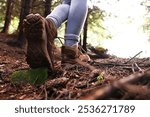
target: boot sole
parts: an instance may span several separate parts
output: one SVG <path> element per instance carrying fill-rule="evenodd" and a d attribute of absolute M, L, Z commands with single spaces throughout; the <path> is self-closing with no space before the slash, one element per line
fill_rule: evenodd
<path fill-rule="evenodd" d="M 44 19 L 39 15 L 29 14 L 31 15 L 28 15 L 24 21 L 24 30 L 25 36 L 27 40 L 28 44 L 27 47 L 27 51 L 26 60 L 27 62 L 31 68 L 47 67 L 52 70 L 53 70 L 52 62 L 49 56 L 47 48 L 47 38 L 45 26 Z"/>

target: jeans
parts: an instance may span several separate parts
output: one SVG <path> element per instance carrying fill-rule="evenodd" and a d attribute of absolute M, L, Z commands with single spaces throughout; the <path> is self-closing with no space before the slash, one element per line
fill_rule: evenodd
<path fill-rule="evenodd" d="M 55 24 L 57 28 L 59 28 L 63 22 L 67 20 L 67 25 L 65 35 L 65 45 L 70 46 L 71 46 L 78 43 L 79 38 L 80 34 L 85 22 L 87 14 L 88 9 L 87 0 L 63 0 L 62 4 L 58 5 L 46 18 L 47 19 L 51 19 Z"/>

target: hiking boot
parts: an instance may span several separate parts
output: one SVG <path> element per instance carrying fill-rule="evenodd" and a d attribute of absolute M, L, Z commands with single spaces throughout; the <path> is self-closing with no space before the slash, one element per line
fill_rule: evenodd
<path fill-rule="evenodd" d="M 24 29 L 25 36 L 27 40 L 27 51 L 26 60 L 30 67 L 33 68 L 43 67 L 47 67 L 51 70 L 53 70 L 54 67 L 53 62 L 53 55 L 52 51 L 53 47 L 53 43 L 54 39 L 57 35 L 57 30 L 52 21 L 49 20 L 49 21 L 44 18 L 38 14 L 29 14 L 24 21 L 23 25 Z"/>
<path fill-rule="evenodd" d="M 90 57 L 86 54 L 84 54 L 78 49 L 78 45 L 75 45 L 71 46 L 62 46 L 61 52 L 62 56 L 62 63 L 75 63 L 78 58 L 80 60 L 86 62 L 90 61 Z"/>

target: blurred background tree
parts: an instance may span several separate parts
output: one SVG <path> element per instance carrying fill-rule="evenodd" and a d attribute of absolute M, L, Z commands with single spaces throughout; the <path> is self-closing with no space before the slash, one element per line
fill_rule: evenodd
<path fill-rule="evenodd" d="M 146 15 L 145 16 L 145 25 L 144 23 L 143 28 L 144 32 L 148 34 L 149 36 L 149 43 L 150 41 L 150 1 L 149 0 L 145 0 L 141 3 L 144 7 L 145 5 L 145 7 L 147 11 Z"/>
<path fill-rule="evenodd" d="M 1 32 L 8 34 L 13 34 L 17 35 L 16 39 L 20 46 L 23 46 L 25 42 L 25 41 L 22 29 L 22 22 L 26 15 L 27 15 L 32 12 L 33 13 L 38 13 L 45 17 L 47 15 L 59 4 L 60 4 L 61 0 L 0 0 L 0 16 L 1 14 L 0 21 L 0 28 Z M 104 11 L 101 11 L 98 7 L 94 6 L 92 7 L 94 8 L 89 8 L 88 18 L 83 32 L 81 36 L 82 42 L 83 41 L 84 39 L 84 43 L 83 42 L 81 43 L 84 44 L 84 45 L 84 49 L 85 47 L 87 42 L 88 42 L 94 38 L 97 38 L 101 39 L 109 37 L 110 35 L 105 34 L 106 29 L 104 28 L 102 24 L 104 15 Z M 63 26 L 59 29 L 59 35 L 63 37 L 64 33 L 65 25 L 61 25 Z M 89 40 L 86 39 L 89 38 Z M 93 38 L 91 38 L 92 36 Z"/>
<path fill-rule="evenodd" d="M 18 41 L 21 47 L 22 46 L 25 44 L 25 40 L 23 35 L 22 34 L 22 26 L 21 28 L 22 21 L 28 13 L 38 13 L 42 15 L 44 17 L 52 11 L 55 7 L 61 3 L 61 0 L 14 0 L 0 0 L 0 31 L 7 34 L 12 34 L 16 35 L 16 41 Z M 86 45 L 87 43 L 91 43 L 94 45 L 100 45 L 103 40 L 112 38 L 112 32 L 109 32 L 107 28 L 106 28 L 104 24 L 105 20 L 105 17 L 109 15 L 111 16 L 114 14 L 109 13 L 102 9 L 98 6 L 101 2 L 105 2 L 101 0 L 88 0 L 92 3 L 89 4 L 89 7 L 90 5 L 88 15 L 83 31 L 81 34 L 81 44 L 86 51 Z M 149 0 L 143 0 L 142 4 L 147 8 L 147 14 L 145 17 L 145 23 L 143 27 L 144 31 L 148 34 L 150 34 L 150 28 L 149 21 L 150 23 L 150 18 L 149 14 L 150 10 Z M 62 37 L 64 36 L 65 26 L 65 22 L 58 30 L 58 36 Z M 112 1 L 106 0 L 106 4 L 114 4 L 117 2 L 119 2 L 119 0 L 116 0 Z M 24 6 L 22 6 L 23 1 L 25 2 Z M 7 28 L 5 30 L 5 27 L 9 27 Z"/>
<path fill-rule="evenodd" d="M 7 0 L 6 4 L 6 8 L 5 21 L 4 26 L 2 30 L 2 33 L 6 33 L 7 35 L 8 32 L 11 20 L 11 17 L 12 13 L 14 4 L 14 0 Z"/>

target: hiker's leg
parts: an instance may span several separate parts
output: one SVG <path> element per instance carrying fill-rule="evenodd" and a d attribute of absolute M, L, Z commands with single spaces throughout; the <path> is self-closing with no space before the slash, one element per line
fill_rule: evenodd
<path fill-rule="evenodd" d="M 88 9 L 87 0 L 71 0 L 71 2 L 68 16 L 67 25 L 65 36 L 65 45 L 70 46 L 71 46 L 78 43 L 78 39 L 81 31 L 85 22 L 85 21 L 87 14 Z"/>
<path fill-rule="evenodd" d="M 55 24 L 58 29 L 64 21 L 67 20 L 69 12 L 69 11 L 71 0 L 63 0 L 63 3 L 55 8 L 51 13 L 52 14 L 50 14 L 45 18 L 48 19 L 52 20 Z"/>

